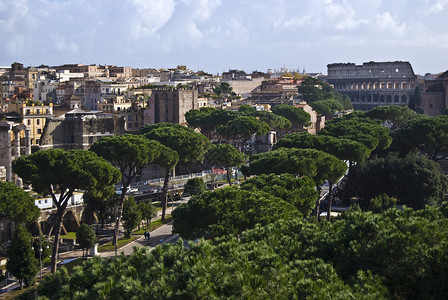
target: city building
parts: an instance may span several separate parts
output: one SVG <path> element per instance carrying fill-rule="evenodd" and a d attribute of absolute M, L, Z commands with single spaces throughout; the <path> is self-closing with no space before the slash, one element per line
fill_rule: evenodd
<path fill-rule="evenodd" d="M 31 146 L 38 146 L 40 142 L 41 135 L 45 126 L 47 119 L 53 116 L 53 104 L 51 103 L 47 105 L 42 104 L 40 105 L 32 103 L 33 104 L 21 103 L 10 103 L 8 106 L 8 112 L 15 112 L 19 115 L 21 119 L 23 124 L 27 126 L 30 130 L 30 142 Z"/>
<path fill-rule="evenodd" d="M 355 109 L 366 110 L 379 106 L 386 105 L 406 105 L 411 95 L 413 95 L 417 78 L 409 62 L 396 61 L 394 62 L 368 62 L 361 65 L 357 65 L 353 63 L 336 63 L 327 65 L 328 72 L 327 81 L 336 91 L 349 96 Z"/>
<path fill-rule="evenodd" d="M 439 115 L 443 114 L 448 107 L 448 70 L 435 79 L 431 80 L 426 80 L 424 83 L 424 92 L 422 93 L 423 101 L 423 110 L 424 114 L 432 116 Z"/>
<path fill-rule="evenodd" d="M 159 88 L 154 88 L 148 104 L 150 122 L 151 124 L 163 122 L 166 122 L 182 124 L 186 124 L 185 113 L 192 109 L 198 109 L 198 89 Z"/>

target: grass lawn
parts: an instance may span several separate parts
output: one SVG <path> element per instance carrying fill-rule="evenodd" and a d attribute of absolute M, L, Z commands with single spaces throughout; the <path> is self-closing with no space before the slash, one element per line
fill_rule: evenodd
<path fill-rule="evenodd" d="M 132 236 L 129 238 L 125 238 L 125 237 L 118 239 L 118 248 L 120 248 L 132 242 L 138 238 L 138 236 Z M 108 243 L 98 247 L 98 252 L 104 252 L 111 251 L 115 250 L 115 246 L 111 244 L 113 243 L 112 242 L 108 242 Z"/>
<path fill-rule="evenodd" d="M 172 221 L 173 217 L 169 214 L 167 214 L 166 217 L 165 222 L 162 223 L 161 219 L 151 222 L 151 231 L 155 230 L 160 227 Z M 143 233 L 148 229 L 143 228 L 139 230 L 133 232 L 133 234 L 141 235 L 145 234 Z"/>
<path fill-rule="evenodd" d="M 68 232 L 68 234 L 66 235 L 62 235 L 62 233 L 60 237 L 63 239 L 69 239 L 73 240 L 76 239 L 76 232 Z"/>

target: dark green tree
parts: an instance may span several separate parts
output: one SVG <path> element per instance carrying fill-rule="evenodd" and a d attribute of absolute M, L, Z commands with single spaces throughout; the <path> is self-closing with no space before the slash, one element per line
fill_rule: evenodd
<path fill-rule="evenodd" d="M 115 249 L 116 255 L 118 255 L 118 243 L 119 225 L 121 221 L 124 202 L 130 184 L 135 179 L 136 175 L 141 173 L 142 169 L 150 163 L 156 161 L 159 157 L 162 150 L 160 142 L 154 141 L 150 141 L 141 136 L 126 134 L 126 135 L 106 137 L 98 141 L 91 146 L 90 150 L 109 161 L 114 167 L 118 169 L 121 174 L 121 182 L 122 184 L 120 201 L 117 210 L 113 242 Z"/>
<path fill-rule="evenodd" d="M 206 190 L 206 185 L 203 180 L 202 178 L 198 177 L 196 178 L 192 178 L 188 180 L 184 186 L 184 192 L 189 194 L 192 195 L 196 195 L 200 194 Z"/>
<path fill-rule="evenodd" d="M 365 113 L 364 116 L 373 119 L 377 120 L 381 120 L 384 124 L 387 122 L 391 123 L 391 129 L 396 129 L 401 127 L 411 120 L 418 116 L 416 112 L 407 107 L 404 107 L 393 105 L 389 106 L 380 106 L 370 110 Z"/>
<path fill-rule="evenodd" d="M 355 163 L 360 163 L 369 158 L 371 151 L 362 143 L 353 140 L 323 135 L 313 135 L 306 132 L 300 133 L 292 133 L 285 136 L 274 146 L 274 149 L 281 148 L 296 148 L 307 149 L 305 148 L 320 150 L 326 152 L 335 156 L 341 160 L 349 161 L 351 166 Z"/>
<path fill-rule="evenodd" d="M 359 196 L 363 207 L 367 210 L 371 199 L 382 193 L 387 194 L 388 196 L 397 198 L 397 204 L 403 204 L 416 209 L 421 209 L 426 205 L 431 205 L 441 202 L 444 197 L 448 183 L 447 177 L 443 175 L 438 164 L 430 160 L 423 156 L 411 155 L 401 158 L 396 155 L 396 153 L 392 153 L 385 157 L 373 159 L 367 161 L 353 169 L 348 185 L 353 187 L 355 195 Z"/>
<path fill-rule="evenodd" d="M 277 106 L 272 110 L 273 113 L 284 117 L 290 121 L 292 125 L 289 130 L 299 130 L 304 128 L 302 127 L 308 126 L 310 123 L 311 118 L 309 114 L 302 109 L 291 105 L 281 104 Z"/>
<path fill-rule="evenodd" d="M 87 192 L 83 194 L 83 200 L 86 207 L 90 212 L 96 214 L 101 224 L 102 229 L 107 219 L 111 218 L 115 218 L 117 211 L 117 209 L 121 199 L 121 195 L 115 194 L 105 198 L 101 195 L 95 196 L 93 193 Z"/>
<path fill-rule="evenodd" d="M 347 166 L 344 162 L 332 155 L 322 151 L 313 149 L 279 148 L 268 152 L 258 154 L 251 156 L 248 167 L 243 169 L 244 175 L 249 175 L 268 174 L 272 173 L 277 174 L 289 173 L 298 176 L 309 176 L 315 181 L 316 189 L 320 192 L 320 186 L 327 180 L 330 186 L 341 178 L 347 169 Z M 319 215 L 320 198 L 317 199 L 314 214 L 317 218 Z M 330 200 L 332 196 L 330 188 L 329 194 Z"/>
<path fill-rule="evenodd" d="M 233 145 L 227 144 L 219 144 L 217 145 L 213 145 L 212 147 L 206 155 L 207 160 L 210 164 L 219 168 L 224 168 L 227 172 L 227 180 L 230 186 L 231 182 L 230 174 L 232 171 L 232 167 L 240 167 L 245 161 L 245 155 L 237 150 Z"/>
<path fill-rule="evenodd" d="M 232 92 L 232 88 L 229 83 L 225 82 L 221 82 L 219 86 L 215 87 L 214 91 L 218 96 L 223 95 L 223 96 L 230 95 Z"/>
<path fill-rule="evenodd" d="M 203 159 L 205 154 L 211 146 L 210 141 L 203 135 L 194 131 L 193 129 L 185 127 L 179 124 L 167 123 L 157 123 L 159 124 L 149 125 L 142 128 L 142 133 L 147 138 L 151 140 L 157 140 L 168 148 L 170 148 L 162 152 L 163 156 L 161 160 L 158 164 L 163 166 L 166 170 L 163 188 L 162 189 L 162 221 L 164 221 L 166 214 L 167 196 L 169 177 L 171 171 L 176 165 L 178 161 L 182 163 L 194 163 L 201 162 Z"/>
<path fill-rule="evenodd" d="M 300 212 L 291 204 L 266 192 L 241 190 L 234 187 L 227 187 L 210 192 L 205 192 L 199 195 L 192 197 L 187 204 L 183 204 L 173 211 L 173 232 L 179 233 L 184 238 L 191 238 L 203 236 L 217 237 L 232 234 L 240 234 L 247 229 L 252 228 L 257 224 L 265 225 L 280 219 L 289 219 L 301 216 Z"/>
<path fill-rule="evenodd" d="M 267 175 L 263 174 L 248 179 L 242 183 L 240 188 L 243 190 L 254 191 L 263 191 L 294 205 L 303 216 L 309 216 L 318 197 L 318 193 L 315 188 L 315 184 L 311 178 L 305 176 L 297 177 L 291 174 L 283 174 L 279 175 L 271 174 Z"/>
<path fill-rule="evenodd" d="M 152 202 L 147 200 L 148 201 L 141 201 L 138 205 L 139 210 L 141 211 L 142 217 L 146 222 L 146 228 L 151 228 L 151 220 L 157 216 L 158 212 L 157 207 L 153 205 L 153 203 Z"/>
<path fill-rule="evenodd" d="M 52 197 L 53 203 L 56 207 L 57 211 L 56 216 L 56 224 L 54 229 L 55 239 L 53 246 L 51 265 L 52 274 L 56 271 L 58 250 L 63 218 L 65 214 L 68 203 L 75 190 L 79 189 L 86 191 L 90 191 L 97 195 L 102 195 L 105 197 L 112 195 L 114 191 L 114 184 L 119 181 L 120 176 L 119 171 L 110 165 L 107 161 L 90 151 L 77 150 L 67 151 L 59 149 L 52 149 L 50 150 L 42 150 L 27 156 L 22 156 L 15 160 L 13 166 L 13 171 L 21 177 L 26 182 L 32 184 L 33 190 L 44 195 L 48 194 Z"/>
<path fill-rule="evenodd" d="M 369 205 L 368 210 L 373 212 L 376 213 L 380 213 L 386 211 L 387 209 L 395 207 L 396 203 L 397 203 L 397 199 L 393 197 L 389 197 L 388 195 L 384 194 L 380 194 L 377 196 L 372 198 L 370 201 Z"/>
<path fill-rule="evenodd" d="M 39 208 L 35 205 L 34 200 L 29 194 L 22 189 L 18 187 L 12 183 L 8 182 L 0 182 L 0 219 L 11 219 L 16 224 L 26 223 L 30 224 L 34 222 L 39 218 L 40 212 Z"/>
<path fill-rule="evenodd" d="M 83 251 L 83 257 L 85 257 L 85 254 L 89 248 L 92 248 L 97 241 L 97 237 L 96 236 L 95 231 L 92 227 L 85 223 L 82 223 L 80 227 L 78 229 L 76 233 L 76 239 L 80 247 Z"/>
<path fill-rule="evenodd" d="M 142 212 L 139 208 L 135 201 L 134 197 L 131 196 L 126 199 L 124 203 L 123 210 L 123 226 L 125 230 L 125 237 L 130 238 L 133 230 L 137 228 L 141 223 L 142 219 Z"/>
<path fill-rule="evenodd" d="M 314 101 L 324 100 L 326 97 L 326 91 L 322 88 L 325 84 L 320 80 L 312 77 L 306 76 L 298 87 L 298 91 L 300 95 L 301 94 L 303 101 L 310 103 Z M 326 86 L 326 90 L 330 88 Z"/>
<path fill-rule="evenodd" d="M 218 110 L 215 108 L 207 107 L 203 107 L 199 109 L 193 109 L 185 113 L 185 118 L 187 122 L 190 127 L 200 129 L 201 133 L 209 138 L 211 138 L 214 131 L 219 124 L 216 121 L 211 115 Z"/>
<path fill-rule="evenodd" d="M 339 138 L 344 138 L 353 140 L 362 143 L 372 151 L 376 149 L 381 150 L 387 149 L 393 140 L 389 134 L 389 129 L 368 118 L 356 117 L 351 117 L 349 116 L 344 118 L 336 118 L 326 123 L 326 127 L 319 131 L 319 135 L 327 135 Z"/>
<path fill-rule="evenodd" d="M 342 104 L 341 103 L 331 99 L 327 99 L 329 100 L 324 100 L 314 101 L 309 104 L 318 114 L 328 116 L 334 114 L 335 112 L 342 111 L 344 108 Z"/>
<path fill-rule="evenodd" d="M 218 134 L 223 137 L 234 140 L 238 146 L 238 148 L 242 153 L 245 144 L 253 135 L 257 135 L 262 136 L 269 132 L 270 128 L 266 123 L 254 117 L 250 116 L 239 116 L 231 121 L 219 128 Z"/>
<path fill-rule="evenodd" d="M 436 161 L 448 156 L 448 116 L 446 115 L 434 116 L 436 117 L 421 116 L 410 121 L 404 126 L 396 130 L 392 133 L 393 139 L 392 149 L 399 151 L 402 156 L 415 150 L 417 150 L 432 160 Z"/>
<path fill-rule="evenodd" d="M 25 228 L 18 226 L 15 231 L 13 238 L 7 250 L 8 258 L 6 266 L 7 271 L 14 275 L 19 282 L 21 290 L 24 282 L 27 287 L 35 283 L 35 277 L 39 270 L 38 263 L 32 248 L 32 242 L 31 235 Z"/>
<path fill-rule="evenodd" d="M 422 105 L 423 101 L 423 98 L 421 94 L 421 91 L 419 86 L 416 86 L 414 92 L 414 94 L 410 96 L 409 102 L 408 105 L 409 108 L 417 113 L 423 113 Z"/>

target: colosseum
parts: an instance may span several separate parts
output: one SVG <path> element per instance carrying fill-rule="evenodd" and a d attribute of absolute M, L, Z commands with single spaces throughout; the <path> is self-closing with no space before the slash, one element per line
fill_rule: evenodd
<path fill-rule="evenodd" d="M 417 78 L 409 62 L 394 61 L 396 62 L 368 62 L 361 65 L 357 65 L 353 63 L 335 63 L 327 65 L 328 75 L 327 82 L 334 87 L 336 91 L 347 95 L 350 97 L 355 109 L 366 110 L 379 106 L 388 105 L 407 105 L 410 97 L 414 92 L 417 82 Z"/>

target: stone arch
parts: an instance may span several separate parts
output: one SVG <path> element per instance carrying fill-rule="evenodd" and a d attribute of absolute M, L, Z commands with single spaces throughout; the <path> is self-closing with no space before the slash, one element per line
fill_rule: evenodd
<path fill-rule="evenodd" d="M 395 82 L 394 85 L 394 89 L 400 89 L 400 83 L 399 82 Z"/>
<path fill-rule="evenodd" d="M 380 102 L 385 102 L 385 97 L 386 96 L 382 95 L 380 97 Z"/>
<path fill-rule="evenodd" d="M 369 94 L 367 96 L 367 102 L 372 102 L 372 96 L 373 95 Z"/>
<path fill-rule="evenodd" d="M 401 85 L 403 90 L 406 90 L 408 86 L 406 82 L 403 82 Z"/>
<path fill-rule="evenodd" d="M 361 102 L 366 102 L 366 96 L 364 93 L 361 97 Z"/>
<path fill-rule="evenodd" d="M 411 90 L 415 88 L 414 85 L 415 84 L 411 82 L 409 86 Z"/>
<path fill-rule="evenodd" d="M 361 85 L 361 89 L 364 90 L 366 89 L 366 84 L 363 82 Z"/>
<path fill-rule="evenodd" d="M 378 89 L 378 85 L 376 81 L 374 84 L 373 82 L 373 88 L 374 90 Z"/>
<path fill-rule="evenodd" d="M 81 214 L 81 223 L 85 223 L 90 225 L 95 223 L 99 221 L 98 220 L 97 216 L 88 209 L 84 209 Z"/>
<path fill-rule="evenodd" d="M 76 232 L 80 225 L 78 219 L 73 211 L 69 209 L 66 213 L 63 220 L 63 224 L 65 228 L 68 232 Z"/>
<path fill-rule="evenodd" d="M 386 97 L 388 103 L 392 102 L 392 96 L 391 95 L 387 95 L 387 99 Z"/>
<path fill-rule="evenodd" d="M 374 94 L 373 97 L 373 102 L 378 102 L 379 100 L 379 95 L 378 94 Z"/>
<path fill-rule="evenodd" d="M 380 89 L 385 89 L 385 84 L 386 83 L 382 82 L 380 84 Z"/>
<path fill-rule="evenodd" d="M 407 95 L 402 95 L 401 100 L 402 103 L 406 103 L 408 99 L 407 100 Z"/>
<path fill-rule="evenodd" d="M 371 83 L 367 83 L 367 89 L 370 90 L 372 89 L 372 84 Z"/>
<path fill-rule="evenodd" d="M 399 102 L 400 97 L 397 95 L 395 95 L 394 98 L 394 102 L 397 103 Z"/>
<path fill-rule="evenodd" d="M 393 87 L 393 86 L 392 82 L 388 82 L 387 85 L 387 89 L 392 89 Z"/>

